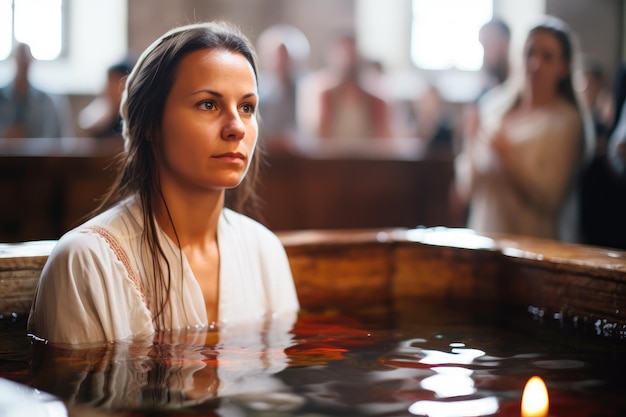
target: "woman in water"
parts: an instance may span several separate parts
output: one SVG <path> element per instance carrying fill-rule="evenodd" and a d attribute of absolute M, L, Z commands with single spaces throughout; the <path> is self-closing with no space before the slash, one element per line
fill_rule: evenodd
<path fill-rule="evenodd" d="M 96 216 L 62 236 L 43 269 L 29 318 L 28 332 L 51 343 L 93 343 L 152 337 L 155 332 L 190 328 L 217 327 L 224 324 L 272 319 L 297 312 L 299 305 L 286 253 L 277 236 L 259 223 L 238 212 L 255 198 L 254 187 L 259 159 L 256 149 L 258 132 L 257 108 L 258 104 L 257 67 L 255 53 L 248 39 L 234 27 L 225 23 L 212 22 L 183 26 L 167 32 L 144 51 L 127 80 L 121 107 L 125 147 L 120 175 L 104 200 Z"/>

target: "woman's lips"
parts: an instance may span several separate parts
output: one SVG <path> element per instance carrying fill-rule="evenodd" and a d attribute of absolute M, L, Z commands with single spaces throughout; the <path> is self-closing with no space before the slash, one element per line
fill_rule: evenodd
<path fill-rule="evenodd" d="M 244 155 L 240 153 L 236 152 L 228 152 L 222 154 L 214 155 L 213 158 L 216 159 L 227 162 L 237 162 L 244 161 L 245 159 Z"/>

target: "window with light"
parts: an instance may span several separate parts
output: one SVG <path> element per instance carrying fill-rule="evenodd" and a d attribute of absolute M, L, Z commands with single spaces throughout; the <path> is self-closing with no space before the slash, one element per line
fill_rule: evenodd
<path fill-rule="evenodd" d="M 478 33 L 481 26 L 493 17 L 493 0 L 412 0 L 413 14 L 411 40 L 411 57 L 414 64 L 419 68 L 430 70 L 448 70 L 453 69 L 471 71 L 478 70 L 482 63 L 482 47 L 478 40 Z"/>
<path fill-rule="evenodd" d="M 34 58 L 41 60 L 54 60 L 60 56 L 63 48 L 63 0 L 0 0 L 0 60 L 7 59 L 11 54 L 13 46 L 17 42 L 25 43 L 29 45 Z"/>

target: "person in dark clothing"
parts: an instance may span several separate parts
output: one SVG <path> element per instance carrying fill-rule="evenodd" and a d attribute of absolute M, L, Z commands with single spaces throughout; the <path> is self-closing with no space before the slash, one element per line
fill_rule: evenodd
<path fill-rule="evenodd" d="M 80 112 L 78 121 L 80 127 L 86 136 L 97 138 L 105 138 L 119 136 L 121 137 L 121 129 L 122 119 L 120 113 L 120 104 L 126 78 L 133 68 L 133 64 L 131 60 L 123 60 L 112 65 L 107 69 L 105 85 L 101 93 Z"/>
<path fill-rule="evenodd" d="M 581 226 L 584 242 L 590 245 L 608 247 L 626 250 L 626 171 L 624 167 L 626 163 L 625 149 L 626 145 L 626 114 L 624 104 L 626 97 L 626 61 L 620 66 L 616 80 L 614 93 L 615 103 L 614 121 L 606 137 L 608 138 L 606 146 L 598 146 L 599 151 L 591 163 L 583 173 L 581 180 Z"/>

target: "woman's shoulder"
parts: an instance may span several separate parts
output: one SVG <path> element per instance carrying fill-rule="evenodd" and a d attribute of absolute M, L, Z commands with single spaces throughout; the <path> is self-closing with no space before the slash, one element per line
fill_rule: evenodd
<path fill-rule="evenodd" d="M 222 214 L 222 223 L 224 227 L 229 229 L 235 233 L 245 237 L 251 237 L 253 236 L 262 241 L 275 241 L 280 242 L 277 236 L 268 227 L 256 220 L 250 217 L 235 211 L 231 209 L 225 208 Z"/>
<path fill-rule="evenodd" d="M 103 229 L 115 234 L 128 234 L 128 232 L 135 232 L 142 229 L 142 217 L 139 203 L 133 196 L 117 203 L 113 206 L 98 214 L 83 223 L 73 230 L 78 232 L 99 229 Z"/>
<path fill-rule="evenodd" d="M 53 254 L 57 256 L 61 254 L 67 256 L 78 253 L 86 253 L 98 248 L 100 241 L 96 237 L 96 236 L 88 227 L 78 227 L 69 231 L 62 235 L 53 249 L 51 256 Z"/>
<path fill-rule="evenodd" d="M 51 274 L 58 277 L 66 276 L 68 280 L 72 274 L 68 274 L 68 271 L 72 271 L 78 268 L 83 271 L 91 270 L 99 265 L 107 264 L 113 261 L 115 257 L 114 253 L 111 249 L 106 240 L 93 231 L 87 228 L 77 228 L 65 233 L 57 242 L 50 254 L 46 263 L 46 271 L 55 271 Z M 96 278 L 95 274 L 84 274 L 87 279 Z"/>
<path fill-rule="evenodd" d="M 269 228 L 257 220 L 256 220 L 251 217 L 228 208 L 224 208 L 222 213 L 222 217 L 226 224 L 232 227 L 247 229 L 253 230 L 265 233 L 265 232 L 273 234 Z"/>
<path fill-rule="evenodd" d="M 135 237 L 141 236 L 141 227 L 137 204 L 134 200 L 124 200 L 63 234 L 57 243 L 56 248 L 56 252 L 62 251 L 67 253 L 69 251 L 73 253 L 88 252 L 95 250 L 102 251 L 103 245 L 107 240 L 102 237 L 110 237 L 120 241 Z"/>

